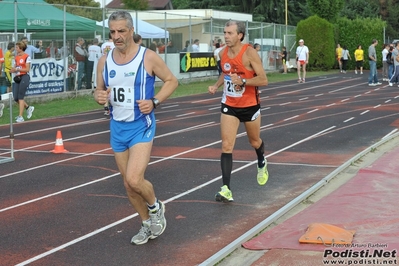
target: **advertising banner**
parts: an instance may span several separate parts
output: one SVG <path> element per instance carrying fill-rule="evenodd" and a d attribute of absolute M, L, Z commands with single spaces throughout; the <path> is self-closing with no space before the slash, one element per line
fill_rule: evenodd
<path fill-rule="evenodd" d="M 30 84 L 26 92 L 26 95 L 37 95 L 42 94 L 64 92 L 64 59 L 58 60 L 51 58 L 46 58 L 44 59 L 36 59 L 32 60 L 29 75 L 30 73 Z"/>
<path fill-rule="evenodd" d="M 195 53 L 191 52 L 186 52 L 188 53 L 180 53 L 180 73 L 184 73 L 200 71 L 217 70 L 217 63 L 212 52 L 199 52 Z"/>

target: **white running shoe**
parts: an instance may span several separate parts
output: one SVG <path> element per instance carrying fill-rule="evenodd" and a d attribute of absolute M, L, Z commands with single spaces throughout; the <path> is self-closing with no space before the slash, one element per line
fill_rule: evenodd
<path fill-rule="evenodd" d="M 139 231 L 136 235 L 132 237 L 131 242 L 132 244 L 139 245 L 147 243 L 149 239 L 153 239 L 155 238 L 152 234 L 150 229 L 150 225 L 144 222 L 143 222 L 141 227 Z"/>
<path fill-rule="evenodd" d="M 29 106 L 27 110 L 27 117 L 29 120 L 32 116 L 34 110 L 34 106 Z"/>
<path fill-rule="evenodd" d="M 394 83 L 389 82 L 389 86 L 391 86 L 392 88 L 393 84 Z"/>
<path fill-rule="evenodd" d="M 165 210 L 165 206 L 163 202 L 159 201 L 159 209 L 156 211 L 155 212 L 149 211 L 149 215 L 151 220 L 150 230 L 153 236 L 157 237 L 163 233 L 166 227 Z"/>
<path fill-rule="evenodd" d="M 355 70 L 355 74 L 357 74 L 357 70 Z"/>
<path fill-rule="evenodd" d="M 16 121 L 18 123 L 24 122 L 24 118 L 21 116 L 17 116 Z"/>

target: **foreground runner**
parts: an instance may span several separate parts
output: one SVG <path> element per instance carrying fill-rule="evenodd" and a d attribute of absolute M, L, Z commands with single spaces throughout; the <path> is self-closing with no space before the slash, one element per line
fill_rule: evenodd
<path fill-rule="evenodd" d="M 153 186 L 143 175 L 150 160 L 150 155 L 156 128 L 154 110 L 159 104 L 170 96 L 177 87 L 178 82 L 161 58 L 154 52 L 138 45 L 133 40 L 134 27 L 131 15 L 125 11 L 115 11 L 109 18 L 109 28 L 115 47 L 110 53 L 101 57 L 98 63 L 97 74 L 97 87 L 94 94 L 95 100 L 103 106 L 109 99 L 111 116 L 110 127 L 111 146 L 114 152 L 117 165 L 122 176 L 129 200 L 142 219 L 142 225 L 140 231 L 131 240 L 132 244 L 144 244 L 150 239 L 154 239 L 163 233 L 166 227 L 165 210 L 165 205 L 156 198 Z M 155 76 L 161 79 L 164 83 L 158 94 L 154 97 Z"/>
<path fill-rule="evenodd" d="M 251 146 L 255 149 L 258 160 L 257 179 L 259 185 L 265 185 L 268 179 L 267 162 L 264 156 L 264 144 L 260 136 L 261 115 L 260 112 L 260 100 L 258 86 L 264 86 L 269 84 L 259 56 L 254 48 L 242 42 L 245 36 L 246 29 L 244 22 L 230 21 L 225 24 L 224 32 L 225 42 L 227 47 L 220 52 L 222 74 L 214 85 L 208 88 L 209 93 L 214 94 L 221 85 L 223 85 L 223 92 L 221 108 L 221 131 L 222 145 L 221 164 L 223 185 L 215 197 L 216 201 L 228 202 L 233 201 L 232 193 L 230 189 L 230 181 L 233 161 L 232 154 L 236 139 L 238 129 L 240 122 L 244 122 L 246 130 Z"/>

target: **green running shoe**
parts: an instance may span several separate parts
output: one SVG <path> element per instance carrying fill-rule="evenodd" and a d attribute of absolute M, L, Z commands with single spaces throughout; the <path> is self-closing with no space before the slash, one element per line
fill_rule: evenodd
<path fill-rule="evenodd" d="M 261 168 L 257 167 L 257 172 L 258 170 L 257 176 L 257 180 L 259 185 L 265 185 L 268 180 L 269 174 L 268 175 L 267 165 L 267 161 L 265 158 L 265 163 L 264 167 Z"/>
<path fill-rule="evenodd" d="M 215 195 L 215 200 L 221 202 L 230 202 L 234 201 L 232 196 L 232 192 L 230 190 L 227 186 L 228 185 L 225 185 L 221 187 L 221 191 L 219 192 Z"/>

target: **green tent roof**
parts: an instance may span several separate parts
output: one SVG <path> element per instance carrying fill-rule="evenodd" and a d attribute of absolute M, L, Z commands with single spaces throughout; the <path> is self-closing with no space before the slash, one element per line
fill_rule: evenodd
<path fill-rule="evenodd" d="M 14 1 L 17 2 L 17 30 L 21 31 L 25 30 L 30 31 L 53 31 L 57 30 L 59 31 L 63 29 L 64 21 L 64 11 L 41 0 L 26 0 L 22 1 L 10 0 L 2 0 L 0 3 L 0 31 L 14 32 L 15 16 L 15 5 Z M 68 13 L 66 13 L 66 30 L 83 31 L 94 31 L 96 28 L 96 21 Z"/>

